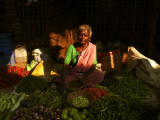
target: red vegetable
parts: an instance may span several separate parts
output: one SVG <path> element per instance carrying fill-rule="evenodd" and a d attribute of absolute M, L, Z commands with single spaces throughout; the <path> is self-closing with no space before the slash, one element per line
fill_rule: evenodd
<path fill-rule="evenodd" d="M 91 92 L 94 96 L 94 101 L 98 100 L 100 98 L 109 94 L 110 93 L 106 91 L 106 90 L 98 88 L 91 87 L 89 88 L 84 88 L 83 90 L 87 92 Z"/>

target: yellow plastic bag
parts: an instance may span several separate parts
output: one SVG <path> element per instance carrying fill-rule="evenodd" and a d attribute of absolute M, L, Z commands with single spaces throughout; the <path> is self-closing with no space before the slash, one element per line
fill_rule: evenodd
<path fill-rule="evenodd" d="M 59 76 L 60 75 L 52 70 L 52 66 L 51 62 L 47 61 L 45 61 L 41 60 L 41 61 L 35 68 L 31 74 L 31 75 L 38 76 L 43 76 L 48 77 L 50 75 L 55 75 Z"/>

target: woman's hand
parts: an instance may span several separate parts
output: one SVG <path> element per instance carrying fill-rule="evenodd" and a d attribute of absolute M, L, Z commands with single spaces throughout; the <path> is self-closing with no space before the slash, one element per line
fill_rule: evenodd
<path fill-rule="evenodd" d="M 84 80 L 84 76 L 80 76 L 79 75 L 78 80 L 83 81 Z"/>

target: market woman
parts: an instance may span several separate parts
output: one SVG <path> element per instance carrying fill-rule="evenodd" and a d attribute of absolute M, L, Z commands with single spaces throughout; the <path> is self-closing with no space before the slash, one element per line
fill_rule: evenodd
<path fill-rule="evenodd" d="M 95 87 L 98 82 L 104 78 L 104 74 L 100 71 L 95 69 L 96 68 L 97 60 L 96 49 L 96 45 L 95 45 L 91 43 L 92 29 L 89 25 L 80 25 L 78 28 L 77 36 L 78 40 L 79 41 L 75 43 L 70 45 L 67 50 L 65 57 L 64 64 L 64 68 L 62 74 L 62 82 L 63 86 L 70 83 L 70 82 L 80 79 L 82 82 L 83 80 L 83 86 L 86 87 Z"/>

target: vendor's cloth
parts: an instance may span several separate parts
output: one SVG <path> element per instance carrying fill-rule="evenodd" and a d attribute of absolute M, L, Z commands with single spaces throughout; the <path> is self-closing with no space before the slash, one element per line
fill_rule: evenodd
<path fill-rule="evenodd" d="M 69 70 L 68 68 L 67 73 L 65 79 L 65 83 L 67 84 L 73 81 L 74 80 L 75 80 L 84 73 L 92 67 L 92 65 L 97 63 L 96 49 L 96 45 L 95 45 L 90 42 L 89 43 L 89 44 L 86 49 L 82 51 L 83 52 L 77 54 L 77 59 L 76 64 L 77 65 L 73 66 L 70 64 L 72 61 L 72 57 L 73 59 L 72 55 L 75 48 L 74 49 L 74 45 L 70 45 L 68 48 L 65 59 L 65 64 L 69 64 Z M 85 86 L 88 87 L 92 86 L 96 86 L 97 83 L 104 78 L 104 74 L 100 71 L 98 70 L 96 70 L 94 71 L 87 76 L 85 78 L 83 81 Z M 69 61 L 68 62 L 68 57 L 70 57 Z M 74 50 L 70 50 L 71 47 Z"/>
<path fill-rule="evenodd" d="M 41 60 L 40 62 L 35 68 L 32 72 L 31 75 L 36 76 L 43 76 L 47 77 L 51 75 L 54 75 L 59 76 L 59 74 L 57 72 L 53 71 L 52 67 L 52 63 L 49 61 L 45 61 Z"/>

